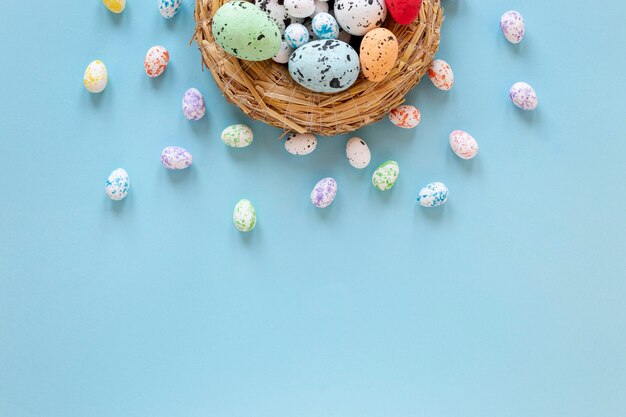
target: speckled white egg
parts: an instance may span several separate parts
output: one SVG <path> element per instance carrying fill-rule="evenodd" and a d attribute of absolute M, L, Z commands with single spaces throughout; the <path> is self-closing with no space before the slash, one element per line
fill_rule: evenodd
<path fill-rule="evenodd" d="M 203 96 L 198 90 L 194 88 L 190 88 L 185 92 L 183 97 L 182 104 L 183 113 L 187 119 L 192 120 L 199 120 L 204 116 L 206 111 L 206 107 Z"/>
<path fill-rule="evenodd" d="M 454 75 L 451 67 L 446 61 L 438 59 L 433 61 L 429 67 L 428 72 L 429 78 L 431 81 L 438 89 L 446 91 L 451 89 L 454 84 Z"/>
<path fill-rule="evenodd" d="M 128 174 L 123 168 L 119 168 L 110 173 L 105 185 L 105 191 L 108 197 L 112 200 L 118 201 L 123 199 L 127 196 L 130 184 Z"/>
<path fill-rule="evenodd" d="M 371 160 L 371 154 L 370 150 L 368 146 L 364 140 L 358 137 L 352 137 L 347 141 L 346 148 L 346 155 L 349 162 L 351 166 L 358 169 L 362 169 L 366 168 L 369 164 Z"/>
<path fill-rule="evenodd" d="M 286 64 L 288 61 L 290 56 L 294 50 L 294 49 L 289 46 L 286 41 L 282 41 L 281 43 L 281 47 L 279 51 L 272 59 L 273 60 L 278 63 L 282 64 Z"/>
<path fill-rule="evenodd" d="M 400 171 L 398 163 L 395 161 L 390 160 L 380 164 L 374 172 L 372 178 L 372 182 L 375 188 L 379 190 L 384 191 L 391 189 L 395 184 L 399 175 Z"/>
<path fill-rule="evenodd" d="M 420 189 L 417 197 L 417 201 L 421 206 L 426 207 L 435 207 L 439 206 L 443 204 L 447 201 L 449 193 L 448 189 L 446 185 L 440 182 L 433 182 Z"/>
<path fill-rule="evenodd" d="M 416 107 L 409 105 L 401 105 L 392 109 L 389 114 L 389 118 L 392 123 L 397 126 L 402 128 L 409 129 L 414 128 L 420 123 L 421 119 L 421 115 L 420 111 Z"/>
<path fill-rule="evenodd" d="M 311 16 L 315 11 L 315 5 L 314 0 L 285 0 L 284 3 L 285 8 L 288 14 L 291 16 L 299 18 L 303 18 Z"/>
<path fill-rule="evenodd" d="M 174 17 L 178 13 L 180 9 L 182 4 L 182 0 L 158 0 L 158 6 L 160 14 L 165 18 L 169 19 Z"/>
<path fill-rule="evenodd" d="M 192 165 L 193 158 L 191 153 L 187 150 L 183 148 L 176 146 L 168 146 L 162 150 L 161 157 L 161 162 L 164 167 L 171 170 L 182 170 L 187 168 Z"/>
<path fill-rule="evenodd" d="M 293 23 L 286 28 L 284 34 L 284 39 L 290 47 L 296 49 L 305 44 L 309 41 L 309 33 L 307 29 L 303 24 L 297 23 Z"/>
<path fill-rule="evenodd" d="M 155 46 L 150 48 L 147 52 L 145 56 L 144 63 L 144 68 L 147 75 L 152 78 L 157 77 L 164 73 L 167 67 L 170 58 L 169 53 L 165 47 L 161 46 Z"/>
<path fill-rule="evenodd" d="M 253 141 L 254 137 L 252 129 L 248 126 L 244 124 L 235 124 L 227 127 L 222 131 L 221 138 L 225 145 L 236 148 L 241 148 L 249 146 Z"/>
<path fill-rule="evenodd" d="M 236 228 L 238 230 L 241 232 L 249 232 L 255 228 L 257 221 L 257 217 L 255 209 L 253 205 L 250 201 L 246 199 L 241 199 L 236 205 L 233 212 L 233 221 Z"/>
<path fill-rule="evenodd" d="M 519 12 L 512 10 L 504 13 L 501 18 L 500 25 L 502 31 L 506 39 L 511 43 L 515 44 L 519 43 L 523 40 L 525 33 L 525 25 L 523 17 Z"/>
<path fill-rule="evenodd" d="M 316 136 L 310 133 L 301 134 L 297 133 L 293 133 L 285 141 L 285 149 L 290 153 L 294 155 L 306 155 L 314 151 L 317 145 L 317 140 Z"/>
<path fill-rule="evenodd" d="M 328 13 L 329 11 L 329 6 L 328 1 L 316 0 L 314 0 L 315 6 L 315 10 L 313 14 L 309 17 L 314 18 L 317 14 L 322 13 Z"/>
<path fill-rule="evenodd" d="M 524 82 L 518 82 L 511 86 L 509 93 L 509 96 L 512 102 L 519 108 L 526 111 L 532 111 L 536 109 L 538 105 L 538 98 L 536 93 L 534 89 L 528 84 Z"/>
<path fill-rule="evenodd" d="M 94 93 L 98 93 L 102 92 L 105 88 L 108 82 L 108 73 L 105 65 L 102 61 L 98 60 L 93 60 L 87 67 L 85 71 L 84 76 L 83 82 L 85 87 L 89 92 Z"/>
<path fill-rule="evenodd" d="M 279 0 L 255 0 L 255 4 L 271 18 L 277 25 L 279 29 L 281 34 L 283 34 L 287 26 L 292 23 L 290 18 L 288 14 L 285 9 L 283 2 Z"/>
<path fill-rule="evenodd" d="M 336 20 L 333 16 L 328 13 L 323 12 L 316 15 L 312 20 L 312 29 L 318 39 L 336 39 L 339 33 L 339 28 L 338 24 Z"/>
<path fill-rule="evenodd" d="M 474 158 L 477 154 L 479 149 L 477 141 L 468 133 L 464 131 L 459 130 L 455 130 L 450 134 L 449 139 L 450 146 L 454 153 L 461 158 L 468 160 Z"/>
<path fill-rule="evenodd" d="M 316 184 L 311 193 L 310 197 L 312 204 L 319 208 L 325 208 L 332 204 L 336 196 L 338 187 L 335 178 L 328 177 L 321 180 Z"/>
<path fill-rule="evenodd" d="M 358 36 L 362 36 L 374 28 L 382 26 L 387 16 L 387 8 L 384 0 L 336 0 L 334 4 L 334 15 L 338 23 L 344 30 L 352 35 Z"/>

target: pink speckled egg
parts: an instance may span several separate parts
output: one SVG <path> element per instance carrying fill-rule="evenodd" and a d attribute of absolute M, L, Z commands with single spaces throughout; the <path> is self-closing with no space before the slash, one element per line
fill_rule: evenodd
<path fill-rule="evenodd" d="M 419 124 L 421 119 L 421 115 L 420 111 L 416 107 L 409 105 L 401 105 L 390 110 L 389 117 L 390 121 L 395 125 L 399 127 L 408 129 L 415 128 Z"/>
<path fill-rule="evenodd" d="M 450 134 L 449 139 L 450 146 L 454 153 L 461 158 L 468 160 L 474 158 L 477 154 L 479 149 L 477 141 L 468 133 L 464 131 L 459 130 L 455 130 Z"/>
<path fill-rule="evenodd" d="M 144 61 L 144 67 L 147 75 L 152 78 L 160 76 L 165 70 L 168 64 L 170 57 L 168 51 L 162 46 L 155 46 L 150 48 L 146 54 Z"/>
<path fill-rule="evenodd" d="M 428 70 L 428 74 L 431 81 L 438 89 L 443 90 L 450 90 L 454 83 L 454 77 L 453 72 L 450 66 L 446 61 L 442 60 L 434 60 L 431 64 Z"/>

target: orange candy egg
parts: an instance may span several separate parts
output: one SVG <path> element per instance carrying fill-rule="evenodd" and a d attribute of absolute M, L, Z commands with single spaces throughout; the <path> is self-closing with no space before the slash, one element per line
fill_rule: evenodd
<path fill-rule="evenodd" d="M 144 61 L 144 67 L 147 75 L 152 78 L 160 76 L 165 70 L 168 64 L 170 57 L 168 51 L 162 46 L 155 46 L 150 48 L 146 54 Z"/>
<path fill-rule="evenodd" d="M 363 74 L 369 80 L 375 82 L 382 81 L 392 70 L 396 63 L 398 52 L 398 43 L 394 34 L 386 28 L 378 28 L 370 31 L 363 37 L 360 48 L 360 60 Z"/>

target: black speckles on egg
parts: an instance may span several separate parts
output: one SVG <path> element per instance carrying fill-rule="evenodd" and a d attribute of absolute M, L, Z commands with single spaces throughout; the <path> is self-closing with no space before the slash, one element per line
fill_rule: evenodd
<path fill-rule="evenodd" d="M 356 36 L 363 36 L 371 29 L 382 26 L 387 14 L 387 9 L 384 0 L 335 0 L 334 7 L 335 17 L 340 26 L 347 32 Z"/>

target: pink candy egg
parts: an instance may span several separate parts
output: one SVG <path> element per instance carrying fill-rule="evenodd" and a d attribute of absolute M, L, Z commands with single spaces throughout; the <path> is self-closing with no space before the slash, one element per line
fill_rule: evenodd
<path fill-rule="evenodd" d="M 450 135 L 449 140 L 450 146 L 454 153 L 461 158 L 468 160 L 474 158 L 477 154 L 479 149 L 477 141 L 468 133 L 464 131 L 458 130 L 454 130 Z"/>
<path fill-rule="evenodd" d="M 408 129 L 416 127 L 420 122 L 421 118 L 421 114 L 419 110 L 415 107 L 410 105 L 401 105 L 390 110 L 389 117 L 390 121 L 395 125 L 399 127 Z"/>
<path fill-rule="evenodd" d="M 453 72 L 450 66 L 446 61 L 442 60 L 434 60 L 431 64 L 428 70 L 428 74 L 431 81 L 438 89 L 443 90 L 450 90 L 454 83 L 454 77 Z"/>
<path fill-rule="evenodd" d="M 150 48 L 146 54 L 144 61 L 144 67 L 147 75 L 152 78 L 160 76 L 165 70 L 168 64 L 169 60 L 169 54 L 167 50 L 162 46 L 155 46 Z"/>

